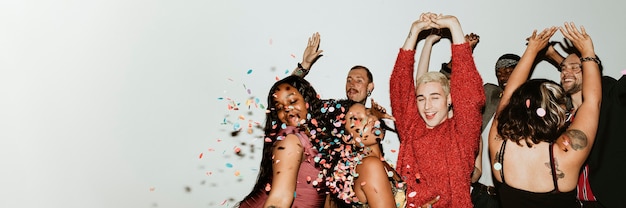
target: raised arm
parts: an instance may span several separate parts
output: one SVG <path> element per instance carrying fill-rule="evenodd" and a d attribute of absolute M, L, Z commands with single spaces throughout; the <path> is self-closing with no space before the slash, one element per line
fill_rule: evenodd
<path fill-rule="evenodd" d="M 422 75 L 428 72 L 431 54 L 433 45 L 441 39 L 441 35 L 437 33 L 438 31 L 433 30 L 433 32 L 425 38 L 424 45 L 422 49 L 418 63 L 416 76 L 415 77 L 416 80 Z"/>
<path fill-rule="evenodd" d="M 568 137 L 571 142 L 570 148 L 575 151 L 567 151 L 569 157 L 570 152 L 574 157 L 578 157 L 578 161 L 582 164 L 589 153 L 592 147 L 596 134 L 602 96 L 601 83 L 601 74 L 599 68 L 599 60 L 596 56 L 591 38 L 586 32 L 585 28 L 581 26 L 579 32 L 574 23 L 565 23 L 564 27 L 558 28 L 566 38 L 571 41 L 581 54 L 583 85 L 582 90 L 583 102 L 576 113 L 576 117 L 570 126 L 562 136 Z"/>
<path fill-rule="evenodd" d="M 430 29 L 434 28 L 433 22 L 430 19 L 436 16 L 434 13 L 424 13 L 420 15 L 420 18 L 412 23 L 410 31 L 406 40 L 402 47 L 403 50 L 415 50 L 417 45 L 418 40 L 418 36 L 421 31 Z"/>
<path fill-rule="evenodd" d="M 504 91 L 500 102 L 496 111 L 496 117 L 498 116 L 500 111 L 508 104 L 513 92 L 523 84 L 527 81 L 534 63 L 537 56 L 538 52 L 545 48 L 548 44 L 549 39 L 553 36 L 557 29 L 556 27 L 545 28 L 539 35 L 535 29 L 531 36 L 527 39 L 528 41 L 527 47 L 520 60 L 510 76 Z"/>
<path fill-rule="evenodd" d="M 399 134 L 414 125 L 421 126 L 423 125 L 416 124 L 424 121 L 419 117 L 416 104 L 415 85 L 413 77 L 415 58 L 415 49 L 418 39 L 418 35 L 421 31 L 433 28 L 431 16 L 437 16 L 432 13 L 422 13 L 420 18 L 412 23 L 408 36 L 399 51 L 390 80 L 390 96 L 391 106 L 394 116 L 396 119 L 396 128 Z"/>
<path fill-rule="evenodd" d="M 565 58 L 553 47 L 558 43 L 554 42 L 550 42 L 547 47 L 545 54 L 545 59 L 551 64 L 556 67 L 557 70 L 560 69 L 560 65 L 563 61 Z"/>
<path fill-rule="evenodd" d="M 270 192 L 268 197 L 263 207 L 290 207 L 294 199 L 294 194 L 296 187 L 297 177 L 303 153 L 303 147 L 296 135 L 292 134 L 287 134 L 283 140 L 276 141 L 273 147 L 273 162 L 272 160 L 273 175 Z"/>
<path fill-rule="evenodd" d="M 447 28 L 451 31 L 451 36 L 452 44 L 461 44 L 466 42 L 464 33 L 463 32 L 460 23 L 456 17 L 451 15 L 446 15 L 440 14 L 432 18 L 432 22 L 437 26 L 434 26 L 440 29 Z"/>
<path fill-rule="evenodd" d="M 307 75 L 310 70 L 312 66 L 322 55 L 323 50 L 319 50 L 320 36 L 318 32 L 316 32 L 310 37 L 309 37 L 307 46 L 304 51 L 303 55 L 302 60 L 294 70 L 292 74 L 293 75 L 299 76 L 303 78 Z"/>

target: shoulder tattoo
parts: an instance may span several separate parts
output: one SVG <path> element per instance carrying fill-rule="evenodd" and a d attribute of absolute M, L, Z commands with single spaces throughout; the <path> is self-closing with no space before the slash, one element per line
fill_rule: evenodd
<path fill-rule="evenodd" d="M 587 147 L 588 145 L 588 139 L 585 134 L 585 133 L 580 130 L 574 129 L 570 129 L 565 132 L 566 136 L 570 138 L 571 145 L 572 149 L 576 151 L 581 150 Z"/>

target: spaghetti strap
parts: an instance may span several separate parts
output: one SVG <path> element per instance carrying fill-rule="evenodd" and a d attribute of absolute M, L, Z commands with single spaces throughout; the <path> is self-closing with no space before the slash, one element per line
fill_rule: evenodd
<path fill-rule="evenodd" d="M 553 183 L 555 188 L 552 192 L 553 193 L 560 193 L 560 192 L 558 188 L 558 181 L 556 174 L 556 170 L 553 153 L 553 143 L 550 143 L 549 148 L 550 161 L 552 176 Z"/>
<path fill-rule="evenodd" d="M 497 156 L 497 162 L 500 163 L 500 172 L 503 184 L 504 183 L 506 183 L 504 178 L 503 167 L 503 156 L 507 140 L 503 140 L 503 142 Z"/>

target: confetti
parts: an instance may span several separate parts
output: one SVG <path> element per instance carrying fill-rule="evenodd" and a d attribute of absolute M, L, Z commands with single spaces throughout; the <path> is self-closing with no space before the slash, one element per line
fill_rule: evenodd
<path fill-rule="evenodd" d="M 416 196 L 418 194 L 414 191 L 410 193 L 409 192 L 408 197 L 412 198 Z"/>
<path fill-rule="evenodd" d="M 240 175 L 240 171 L 238 170 L 237 169 L 234 173 L 235 176 L 239 176 Z"/>
<path fill-rule="evenodd" d="M 253 70 L 251 69 L 250 68 L 247 72 L 247 74 L 251 74 Z"/>
<path fill-rule="evenodd" d="M 289 55 L 293 58 L 295 58 L 297 57 L 293 54 L 291 54 Z"/>
<path fill-rule="evenodd" d="M 200 153 L 199 158 L 200 159 L 202 159 L 203 155 L 203 153 Z"/>
<path fill-rule="evenodd" d="M 234 148 L 235 153 L 239 153 L 241 150 L 242 149 L 236 146 Z"/>
<path fill-rule="evenodd" d="M 267 185 L 266 183 L 265 191 L 268 191 L 268 193 L 271 189 L 271 185 L 268 183 Z"/>
<path fill-rule="evenodd" d="M 267 142 L 272 142 L 272 140 L 268 137 L 266 137 L 264 141 Z"/>
<path fill-rule="evenodd" d="M 526 105 L 526 107 L 529 108 L 530 106 L 530 99 L 526 99 L 526 103 L 525 101 Z"/>
<path fill-rule="evenodd" d="M 541 117 L 544 117 L 546 115 L 546 111 L 542 108 L 538 108 L 536 111 L 537 115 Z"/>
<path fill-rule="evenodd" d="M 496 162 L 493 166 L 495 170 L 501 170 L 502 168 L 502 164 L 498 162 Z"/>
<path fill-rule="evenodd" d="M 226 163 L 226 167 L 228 168 L 232 168 L 234 166 L 230 163 Z"/>
<path fill-rule="evenodd" d="M 392 149 L 391 148 L 390 152 L 394 153 L 398 151 L 396 149 Z"/>
<path fill-rule="evenodd" d="M 224 205 L 227 201 L 228 200 L 223 200 L 225 201 L 222 201 L 220 205 Z"/>
<path fill-rule="evenodd" d="M 289 72 L 288 68 L 286 71 L 285 69 L 285 74 L 288 74 Z"/>
<path fill-rule="evenodd" d="M 155 191 L 155 187 L 150 187 L 149 190 L 150 192 L 154 192 Z"/>
<path fill-rule="evenodd" d="M 626 75 L 626 69 L 624 70 L 622 70 L 621 73 L 622 75 Z"/>
<path fill-rule="evenodd" d="M 273 41 L 270 37 L 269 41 L 269 45 L 272 45 L 273 43 Z"/>

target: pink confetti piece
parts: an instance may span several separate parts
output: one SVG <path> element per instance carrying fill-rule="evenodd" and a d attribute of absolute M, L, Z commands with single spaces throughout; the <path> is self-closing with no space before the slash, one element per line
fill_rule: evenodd
<path fill-rule="evenodd" d="M 210 171 L 206 172 L 207 177 L 208 176 L 211 176 L 213 174 L 211 173 L 213 172 Z"/>
<path fill-rule="evenodd" d="M 273 43 L 273 41 L 270 37 L 269 41 L 269 45 L 272 45 Z"/>
<path fill-rule="evenodd" d="M 202 159 L 203 155 L 203 153 L 200 153 L 199 158 L 200 159 Z"/>
<path fill-rule="evenodd" d="M 544 117 L 545 116 L 546 112 L 543 108 L 538 108 L 536 111 L 537 115 L 541 117 Z"/>
<path fill-rule="evenodd" d="M 227 201 L 228 200 L 225 200 L 221 202 L 220 205 L 224 205 Z"/>
<path fill-rule="evenodd" d="M 150 187 L 149 190 L 150 192 L 154 192 L 155 191 L 155 187 Z"/>
<path fill-rule="evenodd" d="M 276 81 L 279 81 L 280 79 L 277 75 L 275 78 Z"/>
<path fill-rule="evenodd" d="M 529 108 L 530 106 L 530 99 L 526 99 L 526 103 L 525 101 L 526 105 L 526 107 Z"/>
<path fill-rule="evenodd" d="M 235 153 L 239 153 L 241 150 L 241 148 L 236 146 L 234 148 Z"/>
<path fill-rule="evenodd" d="M 221 142 L 222 140 L 221 139 L 217 139 L 217 142 Z"/>
<path fill-rule="evenodd" d="M 264 141 L 267 142 L 272 142 L 272 140 L 268 137 L 266 137 Z"/>
<path fill-rule="evenodd" d="M 391 148 L 390 152 L 394 153 L 398 151 L 396 149 L 392 149 Z"/>
<path fill-rule="evenodd" d="M 295 58 L 297 57 L 293 54 L 291 54 L 289 55 L 293 58 Z"/>
<path fill-rule="evenodd" d="M 411 198 L 415 197 L 417 194 L 415 191 L 412 192 L 407 195 Z"/>

